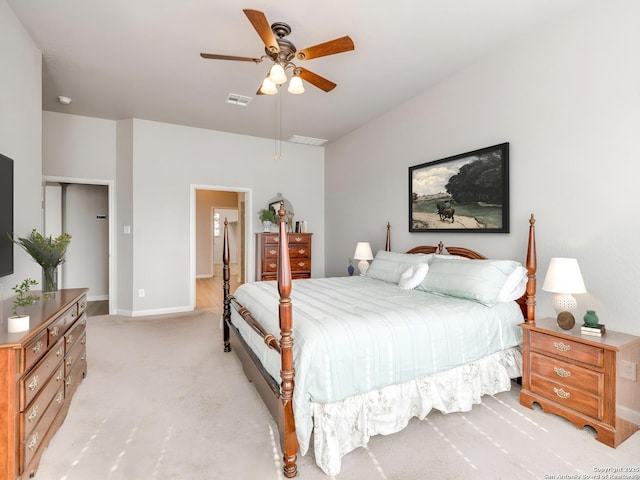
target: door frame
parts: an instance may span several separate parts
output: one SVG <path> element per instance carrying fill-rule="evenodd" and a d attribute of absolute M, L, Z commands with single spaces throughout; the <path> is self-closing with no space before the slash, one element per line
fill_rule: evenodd
<path fill-rule="evenodd" d="M 190 305 L 192 309 L 196 309 L 196 282 L 197 278 L 196 271 L 196 190 L 205 190 L 243 193 L 245 196 L 245 212 L 249 212 L 253 211 L 252 203 L 253 199 L 252 189 L 247 187 L 237 187 L 213 185 L 191 184 L 190 187 L 190 281 Z M 255 259 L 253 254 L 254 248 L 253 222 L 250 215 L 245 215 L 244 222 L 244 278 L 248 281 L 253 281 L 255 274 Z"/>
<path fill-rule="evenodd" d="M 42 186 L 43 190 L 48 182 L 84 185 L 92 185 L 107 186 L 108 190 L 108 268 L 109 281 L 108 282 L 109 309 L 108 310 L 110 315 L 116 314 L 117 298 L 117 289 L 115 288 L 116 274 L 116 266 L 115 261 L 116 257 L 115 250 L 116 245 L 115 238 L 115 192 L 114 190 L 115 182 L 111 180 L 80 178 L 42 175 Z M 47 205 L 43 205 L 42 214 L 44 220 L 44 210 Z"/>

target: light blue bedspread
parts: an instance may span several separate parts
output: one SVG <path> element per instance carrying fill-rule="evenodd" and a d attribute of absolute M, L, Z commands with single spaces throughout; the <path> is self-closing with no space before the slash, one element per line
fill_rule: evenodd
<path fill-rule="evenodd" d="M 524 320 L 516 302 L 500 303 L 490 308 L 476 302 L 412 290 L 404 290 L 393 284 L 361 276 L 295 280 L 292 289 L 295 386 L 293 402 L 297 433 L 302 445 L 307 446 L 313 425 L 310 404 L 334 402 L 387 385 L 396 384 L 472 362 L 491 354 L 521 344 L 521 329 L 516 326 Z M 243 284 L 233 295 L 271 333 L 279 338 L 277 283 L 272 281 Z M 277 353 L 266 348 L 261 338 L 233 311 L 232 320 L 270 374 L 279 382 L 280 358 Z"/>

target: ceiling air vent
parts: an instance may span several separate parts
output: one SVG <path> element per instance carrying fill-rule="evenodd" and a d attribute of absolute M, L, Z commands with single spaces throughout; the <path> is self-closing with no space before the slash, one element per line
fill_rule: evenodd
<path fill-rule="evenodd" d="M 328 140 L 314 138 L 296 135 L 293 135 L 288 141 L 292 143 L 296 143 L 315 146 L 320 146 L 326 143 Z"/>
<path fill-rule="evenodd" d="M 253 98 L 237 94 L 231 93 L 227 95 L 226 103 L 242 106 L 247 106 Z"/>

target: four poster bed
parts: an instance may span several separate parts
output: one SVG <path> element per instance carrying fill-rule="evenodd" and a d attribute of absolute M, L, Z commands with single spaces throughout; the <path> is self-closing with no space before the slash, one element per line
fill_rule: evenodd
<path fill-rule="evenodd" d="M 225 351 L 235 350 L 245 371 L 278 424 L 286 478 L 295 476 L 298 449 L 304 455 L 313 443 L 316 464 L 328 475 L 338 474 L 343 455 L 367 443 L 371 435 L 392 433 L 403 429 L 412 417 L 424 418 L 433 407 L 443 412 L 468 411 L 483 396 L 510 390 L 511 379 L 521 376 L 521 323 L 534 321 L 536 257 L 533 214 L 530 219 L 526 268 L 516 262 L 488 259 L 471 249 L 452 247 L 421 246 L 404 253 L 391 252 L 388 225 L 386 249 L 377 254 L 365 276 L 296 280 L 293 290 L 284 210 L 281 206 L 279 229 L 278 280 L 243 284 L 230 296 L 229 244 L 225 220 L 223 256 L 224 299 L 223 332 Z"/>

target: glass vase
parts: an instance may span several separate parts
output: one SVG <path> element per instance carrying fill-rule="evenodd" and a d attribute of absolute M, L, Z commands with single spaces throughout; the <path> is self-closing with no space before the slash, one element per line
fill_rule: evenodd
<path fill-rule="evenodd" d="M 43 267 L 42 270 L 42 285 L 41 283 L 43 293 L 50 293 L 58 291 L 58 280 L 57 267 Z"/>

